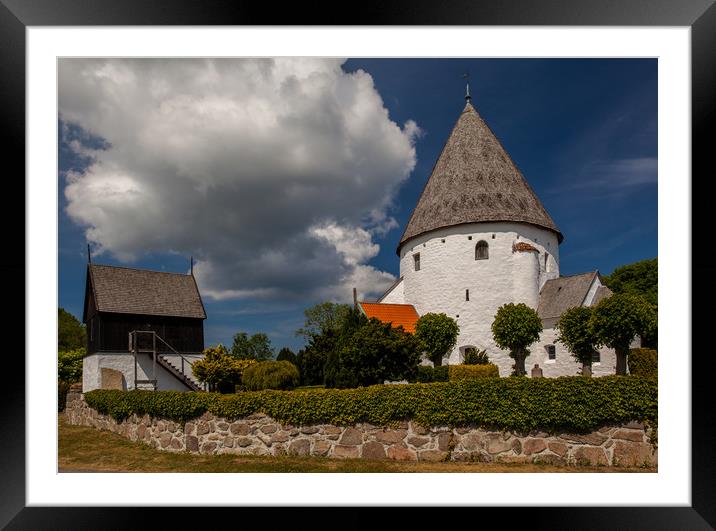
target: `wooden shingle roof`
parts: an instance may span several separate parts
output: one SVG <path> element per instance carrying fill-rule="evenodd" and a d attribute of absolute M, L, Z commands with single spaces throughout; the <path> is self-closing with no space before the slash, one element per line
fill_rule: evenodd
<path fill-rule="evenodd" d="M 97 311 L 102 312 L 206 319 L 206 313 L 194 277 L 190 275 L 93 264 L 88 264 L 89 285 L 93 293 Z"/>
<path fill-rule="evenodd" d="M 394 327 L 402 326 L 405 331 L 411 333 L 415 333 L 415 326 L 419 318 L 419 316 L 413 305 L 407 304 L 393 304 L 375 303 L 359 302 L 360 307 L 368 318 L 376 318 L 385 323 L 390 323 Z"/>
<path fill-rule="evenodd" d="M 463 110 L 436 163 L 401 238 L 398 250 L 409 239 L 432 230 L 465 223 L 507 221 L 528 223 L 554 231 L 561 243 L 563 236 L 533 191 L 500 142 L 469 101 Z"/>

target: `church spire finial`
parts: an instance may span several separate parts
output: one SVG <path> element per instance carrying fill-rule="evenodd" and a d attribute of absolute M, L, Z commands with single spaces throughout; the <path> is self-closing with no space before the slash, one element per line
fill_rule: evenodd
<path fill-rule="evenodd" d="M 466 92 L 465 99 L 467 103 L 471 102 L 470 88 L 469 81 L 469 75 L 470 74 L 466 73 L 462 75 L 464 76 L 462 77 L 466 79 Z"/>

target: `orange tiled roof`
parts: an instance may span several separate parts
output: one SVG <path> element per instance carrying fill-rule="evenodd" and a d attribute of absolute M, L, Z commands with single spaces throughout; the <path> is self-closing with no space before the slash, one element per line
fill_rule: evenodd
<path fill-rule="evenodd" d="M 373 303 L 359 302 L 360 305 L 367 317 L 374 317 L 385 323 L 391 323 L 393 327 L 402 326 L 406 332 L 414 333 L 416 323 L 419 318 L 419 316 L 413 305 L 407 304 L 395 304 Z"/>

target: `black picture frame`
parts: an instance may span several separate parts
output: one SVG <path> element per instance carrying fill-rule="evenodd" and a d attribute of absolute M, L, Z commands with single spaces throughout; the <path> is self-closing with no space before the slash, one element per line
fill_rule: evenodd
<path fill-rule="evenodd" d="M 2 430 L 0 524 L 10 529 L 110 529 L 147 527 L 160 518 L 171 528 L 185 528 L 208 524 L 206 511 L 212 511 L 211 518 L 232 524 L 236 511 L 241 511 L 241 522 L 250 523 L 260 508 L 219 508 L 25 507 L 25 360 L 16 353 L 24 352 L 25 294 L 18 279 L 33 282 L 25 273 L 25 236 L 15 229 L 26 189 L 20 175 L 25 175 L 25 31 L 28 26 L 297 25 L 472 25 L 681 26 L 691 27 L 692 123 L 692 285 L 698 286 L 692 297 L 692 331 L 708 329 L 709 311 L 698 311 L 716 296 L 713 277 L 716 272 L 708 253 L 709 218 L 693 215 L 706 210 L 712 173 L 712 140 L 716 135 L 716 7 L 713 0 L 500 0 L 484 1 L 454 0 L 448 3 L 407 0 L 387 2 L 369 1 L 354 5 L 288 3 L 279 7 L 264 3 L 221 0 L 194 1 L 188 0 L 0 0 L 0 137 L 5 154 L 6 181 L 5 228 L 6 255 L 0 266 L 14 304 L 5 305 L 16 322 L 6 325 L 5 378 L 0 419 Z M 497 517 L 506 525 L 525 525 L 532 529 L 713 529 L 716 525 L 716 468 L 712 443 L 716 421 L 709 400 L 710 371 L 708 365 L 711 347 L 701 344 L 702 337 L 694 335 L 693 345 L 685 345 L 684 352 L 669 355 L 692 356 L 692 498 L 691 507 L 645 507 L 453 508 L 436 511 L 440 519 L 449 510 L 449 526 L 457 519 L 487 522 L 489 517 Z M 376 508 L 325 508 L 320 511 L 321 519 L 346 527 L 364 527 L 380 516 L 381 526 L 406 523 L 407 514 L 388 513 Z M 280 520 L 300 524 L 309 508 L 292 508 Z M 409 516 L 423 520 L 425 509 L 413 509 Z"/>

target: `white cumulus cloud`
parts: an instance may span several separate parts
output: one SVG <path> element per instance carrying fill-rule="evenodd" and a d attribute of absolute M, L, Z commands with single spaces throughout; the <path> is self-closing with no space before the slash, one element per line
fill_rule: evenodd
<path fill-rule="evenodd" d="M 415 167 L 414 141 L 422 132 L 413 120 L 401 125 L 392 122 L 370 75 L 362 71 L 346 74 L 339 59 L 282 58 L 278 59 L 61 59 L 59 65 L 59 110 L 63 133 L 70 126 L 81 129 L 82 135 L 61 134 L 67 148 L 89 161 L 84 169 L 66 174 L 67 216 L 85 228 L 87 238 L 101 250 L 129 263 L 147 252 L 193 254 L 198 260 L 194 271 L 203 293 L 217 299 L 325 297 L 348 299 L 353 285 L 364 295 L 380 294 L 395 278 L 366 264 L 380 249 L 373 239 L 398 225 L 387 213 L 397 189 Z"/>

